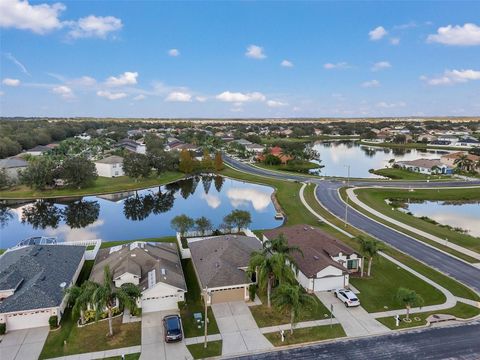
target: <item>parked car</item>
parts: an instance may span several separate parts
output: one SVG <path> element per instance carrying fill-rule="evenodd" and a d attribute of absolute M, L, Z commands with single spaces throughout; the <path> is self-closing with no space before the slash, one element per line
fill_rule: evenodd
<path fill-rule="evenodd" d="M 181 319 L 179 315 L 168 315 L 163 318 L 164 332 L 165 338 L 165 342 L 172 342 L 181 341 L 183 337 Z"/>
<path fill-rule="evenodd" d="M 346 307 L 352 307 L 359 306 L 360 302 L 356 295 L 350 290 L 346 289 L 338 289 L 334 291 L 335 298 L 336 297 L 345 304 Z"/>

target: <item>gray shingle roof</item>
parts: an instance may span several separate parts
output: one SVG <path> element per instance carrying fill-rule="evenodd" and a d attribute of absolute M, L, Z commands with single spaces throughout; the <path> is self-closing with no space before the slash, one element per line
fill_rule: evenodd
<path fill-rule="evenodd" d="M 28 162 L 20 158 L 16 157 L 12 157 L 8 158 L 0 160 L 0 168 L 9 168 L 26 167 L 28 166 Z"/>
<path fill-rule="evenodd" d="M 60 284 L 65 282 L 67 288 L 71 284 L 75 273 L 84 257 L 85 247 L 81 246 L 61 245 L 33 245 L 6 252 L 0 259 L 0 289 L 5 290 L 13 289 L 18 285 L 13 295 L 0 302 L 0 313 L 54 307 L 59 306 L 64 298 L 64 293 Z"/>
<path fill-rule="evenodd" d="M 123 157 L 113 155 L 97 161 L 94 162 L 96 163 L 111 164 L 115 164 L 122 163 L 123 165 Z"/>

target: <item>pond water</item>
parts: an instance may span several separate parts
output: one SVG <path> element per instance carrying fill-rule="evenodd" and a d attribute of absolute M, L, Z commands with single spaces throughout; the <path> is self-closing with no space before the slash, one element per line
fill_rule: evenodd
<path fill-rule="evenodd" d="M 203 216 L 209 218 L 215 228 L 222 224 L 223 217 L 235 209 L 247 210 L 251 213 L 252 221 L 250 229 L 265 229 L 280 226 L 282 222 L 274 218 L 276 212 L 271 199 L 273 188 L 260 185 L 242 182 L 217 176 L 205 176 L 183 180 L 164 186 L 137 191 L 79 198 L 45 200 L 41 201 L 3 204 L 0 208 L 0 248 L 7 248 L 30 236 L 54 236 L 66 241 L 101 239 L 105 241 L 126 240 L 174 235 L 175 231 L 170 227 L 170 222 L 176 215 L 185 214 L 194 219 Z"/>
<path fill-rule="evenodd" d="M 480 237 L 480 202 L 468 202 L 458 203 L 429 201 L 418 203 L 412 203 L 408 204 L 408 211 L 418 217 L 425 216 L 436 221 L 441 224 L 460 228 L 468 231 L 468 234 L 476 237 Z"/>
<path fill-rule="evenodd" d="M 369 173 L 369 169 L 376 169 L 383 168 L 389 164 L 389 160 L 394 159 L 397 161 L 404 160 L 414 160 L 420 158 L 438 158 L 449 152 L 440 150 L 424 150 L 393 148 L 387 148 L 361 145 L 352 141 L 321 141 L 314 144 L 313 149 L 317 151 L 320 155 L 320 164 L 324 166 L 320 171 L 320 175 L 329 176 L 338 176 L 347 177 L 347 171 L 346 165 L 350 165 L 350 176 L 361 178 L 379 178 L 379 176 Z"/>

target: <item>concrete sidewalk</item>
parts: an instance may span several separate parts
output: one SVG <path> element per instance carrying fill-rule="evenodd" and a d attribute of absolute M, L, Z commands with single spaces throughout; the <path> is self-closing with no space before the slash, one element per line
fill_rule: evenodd
<path fill-rule="evenodd" d="M 0 342 L 0 360 L 34 360 L 38 359 L 40 355 L 49 332 L 49 327 L 30 328 L 29 329 L 10 331 L 5 334 Z"/>

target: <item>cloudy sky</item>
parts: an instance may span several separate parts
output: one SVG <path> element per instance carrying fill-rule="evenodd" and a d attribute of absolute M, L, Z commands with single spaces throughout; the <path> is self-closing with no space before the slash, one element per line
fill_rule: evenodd
<path fill-rule="evenodd" d="M 171 3 L 155 1 L 66 1 L 60 2 L 0 0 L 0 79 L 0 115 L 5 116 L 233 117 L 283 117 L 451 115 L 480 115 L 480 2 L 344 2 L 340 3 L 316 2 L 221 2 Z"/>

